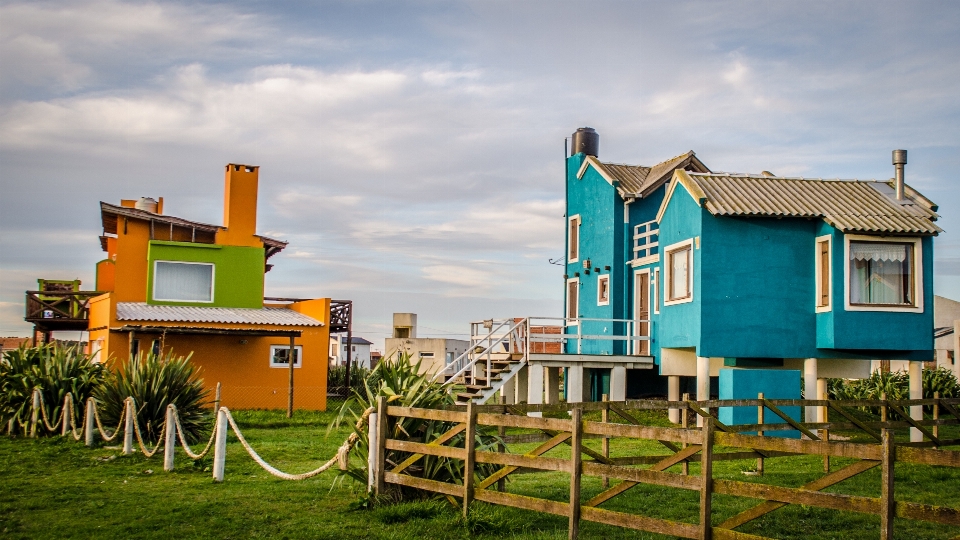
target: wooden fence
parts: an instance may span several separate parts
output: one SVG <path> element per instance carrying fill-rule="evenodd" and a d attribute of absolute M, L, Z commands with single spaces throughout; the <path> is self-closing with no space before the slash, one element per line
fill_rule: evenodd
<path fill-rule="evenodd" d="M 960 509 L 894 500 L 894 466 L 896 462 L 960 468 L 960 451 L 939 448 L 960 444 L 960 439 L 941 439 L 940 427 L 960 425 L 960 399 L 831 401 L 819 400 L 632 401 L 567 404 L 560 406 L 530 405 L 470 405 L 450 410 L 424 409 L 389 406 L 385 398 L 380 398 L 375 422 L 371 414 L 371 484 L 378 495 L 391 483 L 444 495 L 468 513 L 473 500 L 569 517 L 569 538 L 576 538 L 582 520 L 685 538 L 754 539 L 764 538 L 734 530 L 738 527 L 791 503 L 880 516 L 881 539 L 892 539 L 894 517 L 960 526 Z M 764 459 L 813 454 L 824 459 L 824 476 L 797 488 L 713 478 L 713 463 L 718 461 L 756 459 L 758 472 L 762 475 Z M 695 524 L 600 508 L 639 483 L 699 492 L 699 515 Z M 564 502 L 504 492 L 502 480 L 513 473 L 549 471 L 570 473 L 568 501 Z M 426 455 L 457 461 L 465 468 L 462 485 L 412 476 L 409 468 Z M 493 432 L 492 428 L 537 430 L 540 436 L 512 435 L 502 439 L 542 443 L 524 454 L 511 453 L 503 443 L 496 452 L 476 449 L 477 431 Z M 429 441 L 390 439 L 391 427 L 400 417 L 449 422 L 452 428 Z M 881 494 L 880 498 L 822 492 L 827 488 L 874 468 L 881 467 Z M 760 499 L 760 503 L 714 526 L 711 521 L 713 494 Z M 657 441 L 669 454 L 609 457 L 610 438 Z M 641 410 L 680 408 L 683 421 L 680 427 L 644 426 L 634 414 Z M 717 420 L 717 407 L 758 407 L 759 424 L 728 426 Z M 839 422 L 797 422 L 782 411 L 785 406 L 823 407 Z M 581 477 L 600 477 L 605 490 L 586 501 L 581 498 Z M 894 442 L 894 429 L 917 428 L 925 435 L 922 442 Z M 907 413 L 908 407 L 921 405 L 933 409 L 932 419 L 912 420 Z M 830 430 L 853 431 L 867 442 L 831 440 Z M 880 421 L 865 420 L 850 407 L 869 407 L 881 411 Z M 474 473 L 477 464 L 495 464 L 496 472 L 478 481 Z M 544 455 L 563 444 L 572 448 L 569 459 Z M 801 431 L 802 438 L 772 437 L 769 433 L 789 429 Z M 852 463 L 831 471 L 830 457 L 857 459 Z M 470 443 L 458 448 L 446 444 L 463 432 Z M 569 411 L 569 418 L 534 417 L 528 413 L 554 413 Z M 582 444 L 585 438 L 601 438 L 600 451 Z M 600 421 L 584 421 L 584 412 L 600 411 Z M 688 463 L 700 463 L 700 476 L 688 475 Z M 702 427 L 690 427 L 698 416 L 703 418 Z M 782 423 L 763 423 L 776 418 Z"/>

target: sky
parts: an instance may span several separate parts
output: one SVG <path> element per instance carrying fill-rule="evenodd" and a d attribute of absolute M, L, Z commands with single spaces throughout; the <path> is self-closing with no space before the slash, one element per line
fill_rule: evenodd
<path fill-rule="evenodd" d="M 351 298 L 355 303 L 355 332 L 382 347 L 394 312 L 418 312 L 420 335 L 462 337 L 472 319 L 562 315 L 562 267 L 548 263 L 564 254 L 563 142 L 577 127 L 590 126 L 599 132 L 601 161 L 650 165 L 692 149 L 712 170 L 829 178 L 885 179 L 892 176 L 891 149 L 909 149 L 905 180 L 939 205 L 941 234 L 935 241 L 935 293 L 960 300 L 960 72 L 960 2 L 547 1 L 413 2 L 128 2 L 79 0 L 68 2 L 0 2 L 0 336 L 29 335 L 23 316 L 24 291 L 36 289 L 36 278 L 79 279 L 92 290 L 101 230 L 98 201 L 164 196 L 165 213 L 207 223 L 222 223 L 223 167 L 228 163 L 260 165 L 258 231 L 289 242 L 265 280 L 267 296 Z"/>

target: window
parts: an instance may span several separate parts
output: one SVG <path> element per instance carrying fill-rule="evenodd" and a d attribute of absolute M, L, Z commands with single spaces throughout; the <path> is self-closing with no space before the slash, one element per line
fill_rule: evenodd
<path fill-rule="evenodd" d="M 854 309 L 883 309 L 919 308 L 918 260 L 916 256 L 919 241 L 897 242 L 886 242 L 870 241 L 858 238 L 848 238 L 847 250 L 848 260 L 847 268 L 848 306 Z"/>
<path fill-rule="evenodd" d="M 289 345 L 271 345 L 270 350 L 270 367 L 289 368 L 289 355 L 290 349 Z M 301 366 L 302 346 L 294 346 L 294 368 L 300 368 Z"/>
<path fill-rule="evenodd" d="M 567 325 L 577 325 L 578 321 L 579 303 L 578 305 L 579 287 L 579 278 L 574 278 L 567 281 L 566 310 Z"/>
<path fill-rule="evenodd" d="M 666 279 L 665 290 L 665 299 L 664 306 L 692 301 L 693 277 L 693 243 L 691 239 L 668 247 L 665 251 L 666 255 L 665 260 Z"/>
<path fill-rule="evenodd" d="M 133 339 L 130 345 L 130 352 L 131 358 L 136 358 L 140 351 L 140 339 Z"/>
<path fill-rule="evenodd" d="M 195 263 L 164 261 L 155 261 L 154 274 L 153 299 L 159 301 L 209 302 L 213 302 L 214 265 L 209 263 Z"/>
<path fill-rule="evenodd" d="M 598 276 L 598 283 L 597 287 L 598 295 L 597 302 L 598 306 L 609 305 L 610 290 L 609 289 L 609 275 Z"/>
<path fill-rule="evenodd" d="M 568 247 L 569 245 L 567 261 L 568 263 L 575 262 L 579 259 L 579 229 L 581 221 L 579 214 L 570 217 L 568 221 Z"/>
<path fill-rule="evenodd" d="M 816 277 L 815 281 L 816 285 L 816 312 L 825 312 L 830 311 L 831 303 L 832 266 L 831 263 L 831 235 L 826 235 L 816 238 L 816 253 L 815 257 L 816 263 Z"/>
<path fill-rule="evenodd" d="M 418 356 L 422 359 L 428 359 L 432 360 L 434 357 L 434 352 L 420 352 Z"/>
<path fill-rule="evenodd" d="M 152 347 L 151 351 L 154 356 L 157 357 L 161 356 L 162 352 L 162 347 L 160 339 L 154 339 L 152 343 Z"/>

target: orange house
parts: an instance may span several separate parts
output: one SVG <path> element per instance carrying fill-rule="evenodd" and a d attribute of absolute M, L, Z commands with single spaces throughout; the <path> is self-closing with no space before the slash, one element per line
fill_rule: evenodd
<path fill-rule="evenodd" d="M 271 269 L 268 259 L 285 248 L 287 243 L 256 234 L 258 167 L 234 164 L 226 166 L 223 226 L 194 222 L 163 214 L 163 199 L 122 200 L 119 206 L 101 202 L 103 233 L 99 240 L 108 257 L 97 264 L 96 290 L 104 293 L 89 300 L 89 328 L 91 348 L 100 360 L 125 359 L 142 352 L 191 354 L 208 389 L 222 384 L 222 405 L 234 408 L 283 408 L 287 407 L 291 350 L 294 362 L 294 407 L 325 410 L 331 306 L 331 299 L 264 299 L 264 274 Z"/>

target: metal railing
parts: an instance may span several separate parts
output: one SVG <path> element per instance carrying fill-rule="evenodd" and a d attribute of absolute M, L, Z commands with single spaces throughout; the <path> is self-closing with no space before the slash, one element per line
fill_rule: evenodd
<path fill-rule="evenodd" d="M 633 249 L 634 259 L 640 259 L 659 253 L 658 247 L 659 225 L 655 220 L 636 225 L 634 228 L 634 233 L 633 237 L 634 243 Z"/>

